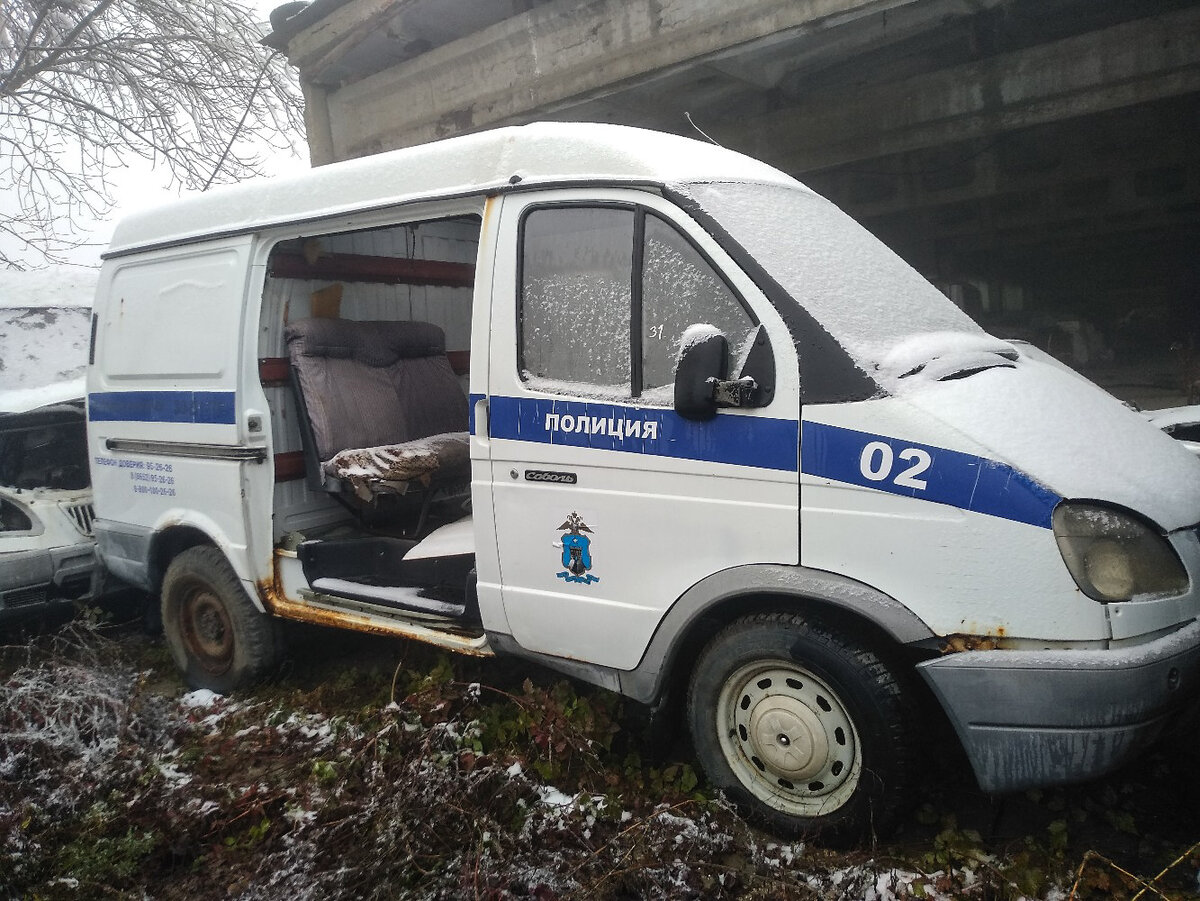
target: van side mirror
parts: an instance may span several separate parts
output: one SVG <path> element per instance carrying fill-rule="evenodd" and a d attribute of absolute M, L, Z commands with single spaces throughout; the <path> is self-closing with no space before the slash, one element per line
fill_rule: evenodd
<path fill-rule="evenodd" d="M 694 325 L 684 333 L 675 375 L 674 392 L 674 410 L 686 419 L 702 421 L 716 416 L 718 406 L 714 387 L 724 379 L 726 363 L 728 358 L 728 342 L 724 335 L 714 330 L 702 331 Z"/>

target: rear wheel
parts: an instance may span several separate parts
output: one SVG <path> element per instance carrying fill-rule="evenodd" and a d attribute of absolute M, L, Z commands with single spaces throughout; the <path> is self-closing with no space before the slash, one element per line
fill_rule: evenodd
<path fill-rule="evenodd" d="M 173 658 L 182 671 L 189 686 L 225 693 L 257 680 L 273 668 L 279 657 L 280 639 L 278 621 L 255 608 L 223 554 L 211 545 L 187 549 L 171 562 L 163 582 L 161 604 L 163 628 Z"/>
<path fill-rule="evenodd" d="M 818 836 L 827 843 L 851 843 L 889 827 L 906 799 L 915 730 L 913 707 L 897 676 L 875 653 L 797 615 L 763 614 L 736 621 L 714 637 L 698 659 L 688 699 L 688 719 L 697 756 L 712 783 L 723 790 L 748 817 L 781 834 Z"/>

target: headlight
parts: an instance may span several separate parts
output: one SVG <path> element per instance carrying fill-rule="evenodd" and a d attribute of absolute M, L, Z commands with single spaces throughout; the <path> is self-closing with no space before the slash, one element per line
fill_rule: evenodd
<path fill-rule="evenodd" d="M 1188 577 L 1181 561 L 1165 537 L 1131 514 L 1094 504 L 1078 503 L 1061 503 L 1053 513 L 1053 529 L 1059 549 L 1072 576 L 1081 590 L 1088 596 L 1099 601 L 1125 601 L 1137 596 L 1169 596 L 1183 593 L 1188 588 Z"/>

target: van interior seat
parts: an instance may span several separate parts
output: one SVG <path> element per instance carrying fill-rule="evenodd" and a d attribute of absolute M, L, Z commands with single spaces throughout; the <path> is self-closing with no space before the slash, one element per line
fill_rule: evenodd
<path fill-rule="evenodd" d="M 311 481 L 315 467 L 318 485 L 336 493 L 348 487 L 366 502 L 381 494 L 403 494 L 415 483 L 425 487 L 469 480 L 468 401 L 446 355 L 444 331 L 433 323 L 408 321 L 361 321 L 312 317 L 287 325 L 285 335 L 301 412 L 301 424 Z"/>

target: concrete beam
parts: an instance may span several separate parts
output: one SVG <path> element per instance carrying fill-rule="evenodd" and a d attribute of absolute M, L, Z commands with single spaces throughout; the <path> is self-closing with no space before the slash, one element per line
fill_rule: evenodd
<path fill-rule="evenodd" d="M 339 58 L 349 52 L 373 30 L 385 23 L 405 4 L 407 0 L 351 0 L 311 27 L 288 39 L 287 56 L 290 63 L 300 68 L 303 78 L 311 83 L 319 82 L 323 71 Z"/>
<path fill-rule="evenodd" d="M 737 46 L 803 30 L 839 27 L 853 20 L 929 0 L 726 0 L 720 4 L 705 0 L 559 0 L 500 22 L 345 87 L 329 96 L 331 127 L 338 158 L 354 157 L 524 118 L 574 100 L 604 96 L 647 76 L 727 52 Z M 356 0 L 367 14 L 384 0 Z M 296 40 L 316 41 L 305 34 Z"/>
<path fill-rule="evenodd" d="M 910 216 L 903 229 L 908 235 L 920 229 L 924 244 L 940 253 L 958 255 L 989 253 L 1017 254 L 1036 248 L 1046 259 L 1071 247 L 1084 250 L 1124 238 L 1126 247 L 1134 247 L 1148 235 L 1168 236 L 1176 240 L 1200 234 L 1200 215 L 1194 212 L 1176 213 L 1159 205 L 1114 212 L 1107 216 L 1058 218 L 1048 215 L 1014 218 L 986 229 L 947 229 L 922 217 Z M 878 228 L 877 223 L 866 221 L 867 228 Z"/>
<path fill-rule="evenodd" d="M 1134 242 L 1138 234 L 1169 229 L 1173 222 L 1179 230 L 1200 227 L 1200 159 L 1175 147 L 1174 152 L 1127 159 L 1096 160 L 1078 167 L 1069 165 L 1015 182 L 981 157 L 978 183 L 935 196 L 915 190 L 906 193 L 912 204 L 844 206 L 857 220 L 895 246 L 902 246 L 916 233 L 926 249 L 980 250 L 989 248 L 1034 245 L 1051 246 L 1125 234 Z M 833 191 L 826 195 L 839 200 Z"/>
<path fill-rule="evenodd" d="M 778 89 L 791 100 L 802 99 L 792 95 L 792 89 L 817 72 L 884 51 L 901 42 L 905 42 L 906 56 L 922 52 L 917 37 L 924 36 L 924 41 L 937 46 L 957 22 L 963 24 L 1009 0 L 944 0 L 937 2 L 926 1 L 889 10 L 885 14 L 826 23 L 821 31 L 775 35 L 752 44 L 735 47 L 709 61 L 707 66 L 761 90 Z"/>
<path fill-rule="evenodd" d="M 545 0 L 316 0 L 329 9 L 312 24 L 287 38 L 286 47 L 290 62 L 301 70 L 302 78 L 332 90 L 361 79 L 465 35 L 481 31 L 498 22 L 529 10 Z"/>
<path fill-rule="evenodd" d="M 1200 160 L 1190 131 L 1178 123 L 1200 121 L 1200 97 L 1188 97 L 1045 126 L 999 140 L 980 139 L 951 146 L 874 159 L 862 167 L 853 163 L 825 170 L 814 170 L 803 175 L 805 183 L 834 200 L 859 219 L 890 216 L 924 208 L 957 204 L 1004 195 L 1035 194 L 1048 200 L 1060 193 L 1076 206 L 1088 207 L 1088 185 L 1115 185 L 1127 177 L 1157 169 L 1184 169 L 1194 172 L 1188 181 L 1191 198 L 1200 199 Z M 1037 159 L 1023 163 L 1024 152 L 1035 148 Z M 939 180 L 931 177 L 949 171 L 957 177 Z M 1099 205 L 1118 198 L 1106 195 L 1093 201 Z"/>
<path fill-rule="evenodd" d="M 304 118 L 311 166 L 319 166 L 335 161 L 333 139 L 329 129 L 329 117 L 326 90 L 302 80 L 301 87 L 304 100 Z"/>
<path fill-rule="evenodd" d="M 1134 22 L 915 77 L 899 82 L 822 91 L 810 100 L 765 115 L 715 128 L 717 138 L 794 173 L 932 147 L 1200 91 L 1200 6 Z"/>

